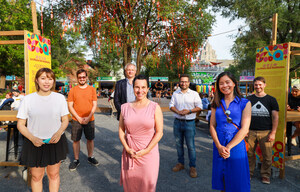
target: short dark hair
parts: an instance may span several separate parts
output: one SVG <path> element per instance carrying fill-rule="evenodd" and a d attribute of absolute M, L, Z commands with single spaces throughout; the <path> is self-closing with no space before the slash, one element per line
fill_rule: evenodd
<path fill-rule="evenodd" d="M 256 77 L 253 81 L 253 85 L 256 81 L 262 81 L 260 82 L 266 83 L 265 78 L 261 76 Z"/>
<path fill-rule="evenodd" d="M 87 74 L 85 75 L 88 76 L 87 71 L 84 69 L 80 69 L 76 72 L 76 76 L 77 78 L 79 74 L 83 73 Z"/>
<path fill-rule="evenodd" d="M 180 78 L 178 79 L 181 79 L 183 77 L 187 77 L 189 80 L 190 82 L 190 76 L 187 74 L 180 74 Z"/>
<path fill-rule="evenodd" d="M 136 76 L 133 81 L 133 88 L 135 84 L 136 79 L 137 80 L 146 80 L 147 84 L 147 87 L 149 87 L 149 78 L 147 76 L 140 74 Z"/>
<path fill-rule="evenodd" d="M 38 78 L 45 72 L 47 77 L 49 78 L 50 77 L 54 80 L 53 85 L 51 89 L 51 91 L 55 91 L 56 80 L 54 72 L 49 68 L 42 68 L 38 70 L 35 77 L 35 86 L 37 91 L 41 90 L 40 89 L 40 88 L 37 82 Z M 18 91 L 19 93 L 19 90 Z"/>

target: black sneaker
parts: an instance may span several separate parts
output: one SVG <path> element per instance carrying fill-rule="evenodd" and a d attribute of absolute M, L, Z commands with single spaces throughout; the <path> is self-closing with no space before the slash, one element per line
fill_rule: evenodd
<path fill-rule="evenodd" d="M 93 157 L 88 157 L 88 162 L 93 165 L 95 166 L 99 165 L 99 162 Z"/>
<path fill-rule="evenodd" d="M 69 168 L 70 171 L 75 171 L 79 165 L 80 164 L 79 160 L 74 160 L 74 161 L 70 163 Z"/>

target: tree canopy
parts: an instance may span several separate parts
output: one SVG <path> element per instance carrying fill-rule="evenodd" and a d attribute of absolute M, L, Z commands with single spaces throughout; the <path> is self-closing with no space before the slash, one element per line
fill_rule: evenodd
<path fill-rule="evenodd" d="M 70 1 L 63 0 L 56 6 L 54 6 L 54 13 L 62 16 L 64 20 L 63 23 L 66 28 L 72 28 L 76 31 L 80 31 L 89 42 L 90 46 L 96 49 L 103 54 L 102 45 L 110 45 L 109 50 L 115 50 L 123 55 L 123 66 L 134 59 L 139 72 L 142 64 L 147 55 L 152 52 L 156 52 L 160 56 L 165 55 L 169 55 L 169 60 L 177 59 L 182 62 L 177 63 L 180 65 L 184 65 L 188 59 L 191 59 L 192 55 L 197 52 L 202 43 L 203 39 L 211 32 L 211 27 L 214 20 L 213 16 L 206 10 L 210 2 L 205 0 L 195 0 L 191 1 L 185 0 L 165 0 L 163 1 L 153 0 L 74 0 Z"/>
<path fill-rule="evenodd" d="M 278 13 L 277 44 L 289 42 L 299 42 L 300 14 L 300 1 L 282 0 L 249 0 L 245 1 L 235 0 L 213 0 L 213 9 L 216 11 L 221 11 L 222 15 L 231 19 L 231 20 L 240 19 L 240 18 L 245 19 L 247 27 L 241 29 L 241 34 L 239 34 L 231 51 L 237 63 L 240 70 L 243 69 L 254 70 L 255 62 L 255 55 L 256 48 L 262 47 L 270 45 L 272 33 L 272 23 L 271 19 L 274 13 Z M 299 62 L 296 61 L 297 58 L 292 59 L 292 66 Z"/>
<path fill-rule="evenodd" d="M 0 31 L 28 30 L 32 30 L 31 9 L 27 8 L 26 5 L 28 2 L 28 0 L 21 0 L 14 2 L 4 0 L 0 0 Z M 4 77 L 2 80 L 5 80 L 6 75 L 12 75 L 23 76 L 24 72 L 24 45 L 0 45 L 0 76 Z M 0 40 L 14 40 L 23 39 L 23 36 L 4 36 L 0 38 Z M 4 89 L 5 81 L 1 81 L 1 87 Z"/>

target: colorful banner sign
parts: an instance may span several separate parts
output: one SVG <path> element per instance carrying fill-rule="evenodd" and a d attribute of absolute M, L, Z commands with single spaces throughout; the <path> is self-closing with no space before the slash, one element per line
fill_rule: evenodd
<path fill-rule="evenodd" d="M 13 74 L 12 76 L 6 76 L 6 81 L 12 81 L 16 80 L 16 78 Z"/>
<path fill-rule="evenodd" d="M 159 78 L 161 80 L 159 81 L 168 82 L 168 77 L 149 77 L 149 81 L 151 82 L 152 81 L 158 81 Z"/>
<path fill-rule="evenodd" d="M 240 80 L 241 82 L 246 81 L 253 81 L 255 77 L 253 76 L 240 76 Z"/>
<path fill-rule="evenodd" d="M 116 81 L 116 77 L 97 77 L 97 79 L 96 77 L 97 81 Z"/>
<path fill-rule="evenodd" d="M 48 67 L 46 68 L 51 68 L 51 44 L 50 40 L 43 37 L 39 35 L 31 33 L 32 32 L 25 31 L 24 37 L 25 61 L 25 78 L 26 94 L 29 94 L 36 91 L 35 86 L 35 76 L 37 71 L 41 68 Z"/>
<path fill-rule="evenodd" d="M 266 85 L 265 92 L 270 95 L 276 98 L 279 105 L 279 122 L 277 130 L 276 137 L 273 148 L 273 166 L 278 168 L 283 169 L 284 165 L 285 152 L 284 145 L 284 135 L 286 112 L 287 86 L 288 62 L 289 46 L 288 42 L 283 44 L 279 44 L 277 45 L 258 48 L 256 54 L 256 59 L 255 76 L 263 76 L 266 80 Z"/>
<path fill-rule="evenodd" d="M 219 74 L 217 73 L 201 72 L 192 72 L 193 82 L 197 84 L 211 84 L 215 82 L 214 78 Z"/>

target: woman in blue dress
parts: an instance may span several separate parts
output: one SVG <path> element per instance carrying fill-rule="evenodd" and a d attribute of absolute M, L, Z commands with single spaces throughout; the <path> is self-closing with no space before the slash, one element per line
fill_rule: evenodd
<path fill-rule="evenodd" d="M 249 101 L 241 96 L 236 80 L 230 72 L 223 72 L 218 76 L 216 84 L 216 91 L 211 110 L 210 132 L 214 142 L 213 147 L 213 158 L 212 181 L 212 189 L 230 192 L 250 192 L 250 177 L 246 146 L 245 143 L 244 138 L 247 134 L 249 129 L 251 118 L 251 105 Z"/>

